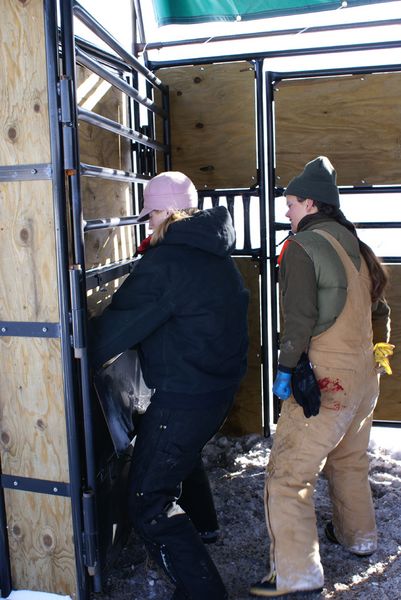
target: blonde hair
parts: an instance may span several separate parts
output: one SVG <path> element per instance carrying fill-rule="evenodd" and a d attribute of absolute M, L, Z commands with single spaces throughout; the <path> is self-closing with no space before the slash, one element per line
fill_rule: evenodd
<path fill-rule="evenodd" d="M 150 245 L 152 246 L 163 240 L 168 229 L 171 224 L 178 221 L 189 218 L 200 211 L 196 208 L 188 208 L 186 209 L 176 210 L 165 219 L 154 231 L 151 238 Z"/>

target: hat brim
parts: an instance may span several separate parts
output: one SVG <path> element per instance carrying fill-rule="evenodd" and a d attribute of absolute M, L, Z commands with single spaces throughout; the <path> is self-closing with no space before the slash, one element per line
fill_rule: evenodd
<path fill-rule="evenodd" d="M 150 217 L 150 213 L 151 213 L 153 209 L 151 209 L 143 208 L 139 214 L 137 220 L 139 222 L 144 222 L 148 221 Z"/>

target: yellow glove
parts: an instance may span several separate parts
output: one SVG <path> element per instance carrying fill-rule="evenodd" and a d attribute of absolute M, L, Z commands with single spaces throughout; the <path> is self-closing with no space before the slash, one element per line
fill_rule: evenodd
<path fill-rule="evenodd" d="M 393 351 L 395 347 L 394 345 L 387 343 L 376 343 L 374 346 L 374 354 L 375 360 L 384 370 L 388 375 L 392 375 L 392 369 L 391 369 L 388 357 L 393 355 Z"/>

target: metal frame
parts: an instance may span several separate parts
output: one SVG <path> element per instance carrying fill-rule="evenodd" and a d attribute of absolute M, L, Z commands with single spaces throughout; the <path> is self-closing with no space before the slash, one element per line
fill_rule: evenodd
<path fill-rule="evenodd" d="M 12 322 L 0 321 L 0 337 L 12 336 L 27 337 L 55 338 L 59 338 L 61 335 L 60 327 L 59 323 L 31 322 L 20 322 L 14 321 Z"/>
<path fill-rule="evenodd" d="M 277 369 L 279 340 L 278 325 L 278 296 L 277 292 L 278 270 L 276 252 L 276 232 L 281 231 L 289 231 L 289 224 L 277 223 L 275 219 L 275 198 L 283 195 L 284 188 L 276 185 L 274 168 L 273 168 L 275 152 L 274 125 L 272 120 L 274 97 L 274 86 L 280 81 L 298 78 L 307 79 L 312 79 L 316 77 L 331 77 L 356 74 L 370 74 L 384 72 L 401 72 L 401 64 L 397 65 L 392 64 L 372 67 L 364 67 L 333 69 L 287 72 L 266 72 L 266 94 L 268 106 L 268 117 L 270 134 L 269 139 L 269 147 L 271 151 L 269 161 L 271 168 L 269 191 L 269 218 L 270 230 L 269 234 L 271 251 L 270 256 L 270 265 L 271 281 L 270 298 L 272 314 L 272 334 L 270 351 L 272 357 L 274 373 Z M 340 195 L 349 194 L 354 195 L 376 193 L 401 193 L 401 185 L 377 185 L 373 186 L 339 186 Z M 358 229 L 384 229 L 401 228 L 401 222 L 387 222 L 368 222 L 354 223 Z M 280 400 L 274 395 L 273 404 L 273 419 L 276 424 L 280 410 Z M 393 256 L 389 257 L 381 257 L 383 262 L 397 264 L 401 263 L 401 256 Z M 382 421 L 374 421 L 375 425 Z M 401 421 L 396 425 L 401 427 Z"/>
<path fill-rule="evenodd" d="M 102 588 L 101 523 L 97 508 L 100 502 L 98 483 L 99 468 L 94 437 L 95 421 L 86 339 L 86 291 L 130 272 L 135 260 L 122 261 L 118 264 L 86 272 L 84 235 L 86 231 L 110 227 L 138 225 L 136 215 L 107 219 L 100 218 L 84 222 L 80 180 L 81 176 L 127 182 L 139 187 L 154 174 L 151 170 L 142 171 L 140 159 L 132 163 L 132 172 L 81 163 L 78 136 L 78 120 L 85 121 L 129 140 L 133 151 L 139 157 L 143 147 L 153 155 L 155 149 L 169 154 L 169 143 L 160 143 L 152 138 L 151 123 L 155 114 L 160 115 L 165 122 L 164 129 L 168 133 L 167 113 L 168 103 L 159 108 L 152 99 L 152 87 L 159 88 L 164 99 L 169 91 L 156 76 L 124 49 L 89 13 L 73 0 L 59 0 L 60 34 L 58 40 L 55 26 L 49 50 L 54 56 L 60 52 L 61 66 L 57 74 L 55 58 L 51 61 L 53 74 L 49 84 L 49 91 L 54 105 L 52 146 L 55 150 L 52 157 L 53 176 L 58 177 L 56 199 L 59 211 L 66 205 L 70 210 L 72 263 L 68 268 L 66 231 L 67 215 L 61 213 L 59 230 L 63 232 L 63 239 L 57 239 L 58 256 L 64 259 L 59 270 L 60 287 L 64 302 L 59 304 L 64 308 L 63 316 L 68 319 L 67 328 L 61 331 L 62 342 L 67 346 L 64 368 L 71 373 L 70 389 L 66 391 L 66 403 L 70 412 L 67 416 L 68 436 L 74 430 L 76 440 L 77 409 L 82 413 L 82 430 L 81 451 L 75 448 L 70 457 L 71 476 L 80 481 L 72 502 L 75 515 L 74 532 L 80 598 L 87 598 L 90 591 L 99 592 Z M 148 134 L 137 128 L 129 127 L 76 106 L 76 63 L 82 64 L 122 91 L 127 99 L 130 121 L 139 124 L 139 103 L 148 110 Z M 119 55 L 114 56 L 90 43 L 74 38 L 73 16 L 81 20 Z M 136 89 L 137 73 L 149 82 L 145 96 Z M 49 15 L 55 12 L 54 3 L 49 0 L 46 11 Z M 76 393 L 71 397 L 72 390 Z"/>
<path fill-rule="evenodd" d="M 59 496 L 67 497 L 71 497 L 70 487 L 69 483 L 24 477 L 20 476 L 7 475 L 3 474 L 0 478 L 1 482 L 1 487 L 5 488 L 14 489 Z"/>
<path fill-rule="evenodd" d="M 211 37 L 193 38 L 182 40 L 144 43 L 138 44 L 138 52 L 142 51 L 145 47 L 148 51 L 161 49 L 165 48 L 201 44 L 212 44 L 217 42 L 236 41 L 261 38 L 278 37 L 288 35 L 298 35 L 305 32 L 305 28 L 288 28 L 286 29 L 271 30 L 249 33 L 245 33 L 233 35 L 219 35 Z M 398 25 L 401 24 L 401 19 L 384 19 L 375 21 L 364 21 L 352 24 L 350 23 L 343 23 L 334 25 L 312 26 L 306 29 L 307 33 L 322 33 L 334 31 L 342 31 L 352 29 L 356 29 Z"/>
<path fill-rule="evenodd" d="M 70 488 L 72 519 L 75 549 L 75 561 L 77 576 L 77 594 L 79 600 L 87 598 L 88 581 L 84 555 L 83 528 L 81 505 L 81 483 L 82 479 L 81 454 L 77 431 L 79 408 L 77 404 L 77 374 L 72 354 L 70 316 L 71 305 L 68 272 L 69 263 L 68 254 L 68 240 L 66 226 L 67 219 L 65 197 L 65 173 L 63 169 L 64 156 L 61 135 L 62 124 L 60 120 L 61 100 L 56 90 L 60 80 L 59 65 L 59 37 L 57 23 L 57 8 L 54 0 L 45 0 L 46 55 L 47 63 L 48 89 L 53 192 L 57 270 L 58 280 L 58 296 L 60 311 L 61 353 L 62 353 L 64 395 L 68 456 L 70 479 Z"/>

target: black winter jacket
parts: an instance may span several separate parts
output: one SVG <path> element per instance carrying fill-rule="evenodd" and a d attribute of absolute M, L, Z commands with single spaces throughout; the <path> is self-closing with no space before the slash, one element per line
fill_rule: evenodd
<path fill-rule="evenodd" d="M 163 240 L 147 250 L 135 269 L 128 277 L 114 295 L 111 303 L 100 317 L 91 320 L 89 324 L 89 355 L 92 366 L 96 368 L 114 356 L 131 347 L 138 346 L 144 380 L 149 387 L 168 392 L 202 393 L 221 390 L 237 384 L 245 373 L 248 342 L 247 325 L 248 292 L 230 254 L 235 244 L 235 234 L 229 213 L 225 207 L 216 207 L 170 225 Z"/>

